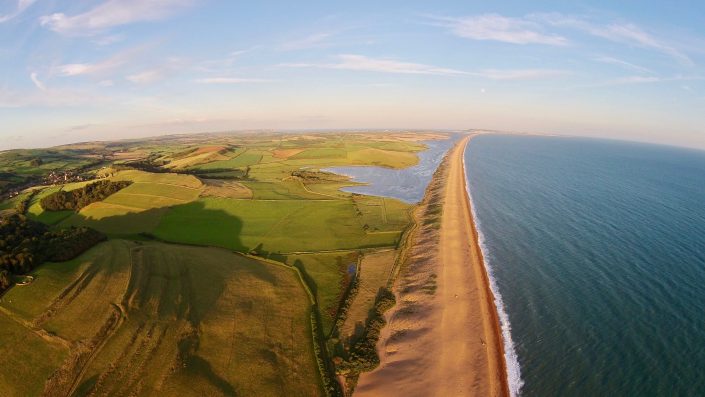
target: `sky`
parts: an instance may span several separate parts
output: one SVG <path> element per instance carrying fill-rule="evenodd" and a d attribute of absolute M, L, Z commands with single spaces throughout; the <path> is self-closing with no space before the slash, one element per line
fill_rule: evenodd
<path fill-rule="evenodd" d="M 697 1 L 378 1 L 75 0 L 0 0 L 0 148 L 39 147 L 93 140 L 108 140 L 177 133 L 261 129 L 486 129 L 615 138 L 705 148 L 705 3 Z"/>

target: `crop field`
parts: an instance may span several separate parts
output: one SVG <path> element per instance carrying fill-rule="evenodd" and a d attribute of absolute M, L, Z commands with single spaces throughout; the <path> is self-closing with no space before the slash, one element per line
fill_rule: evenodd
<path fill-rule="evenodd" d="M 42 266 L 35 273 L 36 280 L 28 286 L 13 288 L 4 295 L 0 306 L 0 329 L 3 339 L 0 368 L 12 367 L 14 371 L 0 371 L 0 385 L 4 395 L 18 396 L 39 395 L 45 389 L 49 395 L 91 395 L 135 396 L 158 395 L 190 396 L 213 395 L 274 395 L 317 396 L 321 393 L 311 340 L 309 320 L 310 299 L 293 269 L 262 262 L 218 249 L 111 240 L 96 247 L 73 261 Z M 37 379 L 48 379 L 45 385 Z"/>

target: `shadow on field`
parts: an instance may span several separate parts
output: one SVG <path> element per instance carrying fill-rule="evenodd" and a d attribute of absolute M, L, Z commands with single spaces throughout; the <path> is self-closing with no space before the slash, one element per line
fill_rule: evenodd
<path fill-rule="evenodd" d="M 132 239 L 138 239 L 159 240 L 189 245 L 219 247 L 243 252 L 247 252 L 248 247 L 243 246 L 240 237 L 243 223 L 241 219 L 222 210 L 207 209 L 203 202 L 195 201 L 189 203 L 168 207 L 162 207 L 97 219 L 88 218 L 79 213 L 75 214 L 80 219 L 79 224 L 88 226 L 115 237 L 126 237 Z"/>

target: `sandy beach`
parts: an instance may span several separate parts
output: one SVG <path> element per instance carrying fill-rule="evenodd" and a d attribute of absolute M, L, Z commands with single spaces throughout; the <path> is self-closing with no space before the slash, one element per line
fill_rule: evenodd
<path fill-rule="evenodd" d="M 388 324 L 383 331 L 378 346 L 381 363 L 376 370 L 362 375 L 355 390 L 355 396 L 509 396 L 499 321 L 485 270 L 467 194 L 463 162 L 464 149 L 471 137 L 465 137 L 448 154 L 428 188 L 424 200 L 414 214 L 417 223 L 405 261 L 394 288 L 398 304 L 386 314 Z M 442 216 L 434 218 L 433 206 L 442 203 Z"/>

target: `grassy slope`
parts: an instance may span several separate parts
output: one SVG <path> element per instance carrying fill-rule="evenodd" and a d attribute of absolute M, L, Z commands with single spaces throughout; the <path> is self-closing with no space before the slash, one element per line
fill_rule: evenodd
<path fill-rule="evenodd" d="M 324 332 L 327 333 L 331 330 L 341 297 L 343 284 L 345 280 L 344 273 L 350 265 L 356 265 L 358 254 L 354 251 L 340 251 L 342 252 L 287 255 L 286 260 L 287 264 L 304 268 L 303 273 L 307 275 L 312 281 L 311 286 L 314 292 L 317 296 L 317 300 L 321 309 L 321 319 L 323 324 Z"/>
<path fill-rule="evenodd" d="M 203 184 L 194 176 L 163 173 L 155 174 L 138 171 L 124 171 L 111 178 L 115 180 L 132 180 L 133 184 L 108 197 L 104 201 L 91 204 L 62 222 L 60 226 L 89 226 L 106 233 L 113 234 L 133 234 L 143 232 L 151 232 L 157 225 L 168 207 L 187 203 L 196 199 L 202 191 Z"/>
<path fill-rule="evenodd" d="M 126 316 L 104 335 L 76 385 L 79 394 L 91 391 L 113 395 L 319 395 L 318 377 L 312 350 L 308 317 L 309 303 L 306 293 L 293 270 L 247 258 L 218 249 L 175 246 L 156 243 L 138 244 L 120 240 L 112 240 L 93 249 L 75 261 L 42 266 L 36 273 L 36 281 L 29 286 L 12 288 L 3 299 L 0 323 L 4 341 L 17 341 L 0 358 L 16 371 L 0 371 L 0 387 L 9 395 L 37 395 L 43 384 L 36 379 L 45 379 L 66 355 L 66 348 L 41 339 L 26 327 L 10 319 L 32 323 L 69 341 L 91 341 L 104 330 L 108 320 L 122 306 Z M 64 376 L 65 384 L 71 384 L 71 376 Z M 79 374 L 75 368 L 66 373 Z"/>
<path fill-rule="evenodd" d="M 350 307 L 344 324 L 341 331 L 341 336 L 348 337 L 354 334 L 357 325 L 363 325 L 374 303 L 379 290 L 386 285 L 397 254 L 397 250 L 385 250 L 385 251 L 366 253 L 362 258 L 360 268 L 358 291 Z"/>
<path fill-rule="evenodd" d="M 263 251 L 278 252 L 316 251 L 368 247 L 393 246 L 397 243 L 401 232 L 368 233 L 364 230 L 361 220 L 348 200 L 317 201 L 305 200 L 232 200 L 213 198 L 205 198 L 193 203 L 172 208 L 164 217 L 154 233 L 160 238 L 170 241 L 193 244 L 214 245 L 237 250 L 247 251 L 260 247 Z"/>
<path fill-rule="evenodd" d="M 7 397 L 23 397 L 40 395 L 44 384 L 39 379 L 46 379 L 67 355 L 67 349 L 59 344 L 47 342 L 40 336 L 14 320 L 4 313 L 0 311 L 0 364 L 0 394 Z"/>

